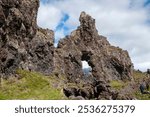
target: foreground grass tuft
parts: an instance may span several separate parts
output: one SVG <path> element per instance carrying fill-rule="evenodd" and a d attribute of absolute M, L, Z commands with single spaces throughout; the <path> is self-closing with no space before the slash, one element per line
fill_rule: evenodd
<path fill-rule="evenodd" d="M 150 94 L 141 94 L 140 90 L 139 92 L 138 90 L 135 94 L 135 97 L 139 100 L 150 100 Z"/>
<path fill-rule="evenodd" d="M 51 84 L 55 82 L 54 78 L 43 76 L 42 74 L 34 72 L 31 72 L 23 70 L 18 70 L 17 73 L 20 77 L 19 80 L 15 80 L 15 82 L 13 78 L 7 80 L 3 80 L 2 84 L 1 82 L 0 93 L 0 99 L 35 99 L 46 100 L 53 99 L 51 100 L 60 99 L 65 99 L 65 97 L 59 88 L 54 88 Z"/>
<path fill-rule="evenodd" d="M 113 80 L 111 81 L 110 82 L 110 86 L 115 89 L 118 90 L 119 90 L 125 87 L 126 85 L 127 84 L 122 81 L 117 80 Z"/>

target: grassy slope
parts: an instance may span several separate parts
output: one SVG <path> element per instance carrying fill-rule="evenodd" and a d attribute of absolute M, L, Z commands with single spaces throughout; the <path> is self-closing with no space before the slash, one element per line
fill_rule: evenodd
<path fill-rule="evenodd" d="M 52 86 L 55 82 L 56 83 L 58 82 L 54 80 L 56 79 L 52 77 L 47 77 L 35 72 L 24 71 L 22 70 L 18 70 L 18 73 L 20 77 L 20 79 L 14 81 L 14 78 L 12 78 L 8 80 L 4 80 L 1 82 L 0 93 L 0 99 L 41 99 L 39 100 L 45 99 L 43 100 L 52 99 L 65 99 L 65 97 L 61 91 L 61 88 L 55 88 Z"/>
<path fill-rule="evenodd" d="M 64 84 L 60 81 L 64 79 L 57 79 L 53 76 L 45 76 L 39 73 L 26 71 L 22 70 L 18 70 L 19 80 L 15 78 L 11 78 L 7 80 L 3 80 L 1 83 L 0 88 L 0 99 L 41 99 L 45 100 L 54 99 L 66 99 L 66 98 L 62 92 L 61 90 Z M 137 85 L 136 86 L 137 89 L 136 92 L 133 92 L 133 96 L 134 94 L 137 99 L 148 100 L 150 100 L 150 95 L 148 94 L 141 94 L 139 90 L 138 91 L 139 83 L 143 81 L 141 80 L 144 78 L 146 78 L 146 74 L 138 71 L 134 71 L 133 76 L 135 81 Z M 110 82 L 111 87 L 112 87 L 116 90 L 120 90 L 128 86 L 128 82 L 125 82 L 115 80 Z M 72 83 L 71 86 L 74 86 Z M 149 90 L 150 92 L 150 89 Z"/>
<path fill-rule="evenodd" d="M 126 85 L 127 84 L 122 81 L 117 80 L 113 80 L 110 82 L 110 86 L 116 90 L 120 90 L 126 86 Z"/>
<path fill-rule="evenodd" d="M 148 74 L 144 73 L 138 71 L 134 71 L 133 76 L 135 81 L 138 85 L 139 88 L 139 84 L 142 82 L 143 79 L 147 79 L 147 75 Z M 150 100 L 150 94 L 141 94 L 140 90 L 139 90 L 135 92 L 135 97 L 140 100 Z M 148 90 L 149 92 L 150 90 L 150 89 Z"/>
<path fill-rule="evenodd" d="M 140 90 L 139 89 L 140 83 L 142 83 L 143 79 L 148 79 L 147 74 L 139 71 L 134 71 L 133 74 L 134 82 L 126 82 L 118 80 L 113 80 L 110 82 L 110 86 L 116 90 L 120 91 L 123 92 L 121 91 L 126 91 L 125 95 L 127 92 L 131 93 L 129 92 L 131 91 L 127 91 L 133 89 L 128 87 L 131 87 L 133 86 L 135 89 L 136 90 L 131 90 L 134 92 L 130 92 L 133 93 L 130 95 L 134 95 L 135 98 L 141 100 L 150 100 L 150 94 L 141 94 Z M 124 90 L 123 90 L 124 88 L 128 88 Z M 150 89 L 148 90 L 149 92 L 150 90 Z"/>

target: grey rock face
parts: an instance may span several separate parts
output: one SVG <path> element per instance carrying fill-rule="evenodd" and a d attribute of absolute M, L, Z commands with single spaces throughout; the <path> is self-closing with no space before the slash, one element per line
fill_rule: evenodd
<path fill-rule="evenodd" d="M 117 47 L 111 46 L 107 40 L 106 37 L 99 35 L 96 29 L 95 23 L 95 19 L 94 19 L 90 16 L 84 12 L 82 12 L 79 19 L 80 23 L 80 25 L 77 30 L 73 31 L 70 35 L 61 40 L 58 45 L 58 48 L 55 49 L 55 60 L 54 60 L 57 65 L 55 67 L 55 71 L 57 71 L 60 73 L 65 74 L 68 80 L 68 82 L 73 82 L 79 84 L 82 82 L 89 84 L 90 85 L 85 85 L 87 86 L 82 89 L 78 89 L 75 93 L 72 89 L 73 88 L 68 88 L 65 90 L 67 95 L 70 91 L 70 95 L 77 94 L 80 96 L 84 97 L 86 99 L 91 99 L 95 98 L 100 99 L 116 99 L 117 97 L 117 92 L 114 92 L 109 85 L 109 81 L 114 80 L 131 80 L 132 76 L 132 74 L 133 66 L 127 51 L 125 51 Z M 91 74 L 87 76 L 83 73 L 82 66 L 82 61 L 86 61 L 92 69 Z"/>
<path fill-rule="evenodd" d="M 0 3 L 0 74 L 2 74 L 5 76 L 16 73 L 15 72 L 17 68 L 23 69 L 37 71 L 47 74 L 50 74 L 53 70 L 53 49 L 54 51 L 53 40 L 54 36 L 53 31 L 49 30 L 42 29 L 37 27 L 36 21 L 38 8 L 39 6 L 39 0 L 1 0 Z"/>
<path fill-rule="evenodd" d="M 90 65 L 92 69 L 92 73 L 91 77 L 93 77 L 92 79 L 105 81 L 115 79 L 130 79 L 132 75 L 132 70 L 133 66 L 129 57 L 128 52 L 116 47 L 110 45 L 106 38 L 106 37 L 99 35 L 95 27 L 95 20 L 84 12 L 82 12 L 79 21 L 80 19 L 80 25 L 77 30 L 73 31 L 70 35 L 60 41 L 58 45 L 58 48 L 56 49 L 55 58 L 56 63 L 60 66 L 56 66 L 56 69 L 60 72 L 64 73 L 67 77 L 69 80 L 74 81 L 79 78 L 80 79 L 84 78 L 81 61 L 87 61 L 89 65 Z"/>

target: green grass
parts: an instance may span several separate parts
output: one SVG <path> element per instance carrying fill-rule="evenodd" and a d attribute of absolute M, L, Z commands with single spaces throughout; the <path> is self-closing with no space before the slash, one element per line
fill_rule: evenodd
<path fill-rule="evenodd" d="M 133 73 L 133 77 L 135 81 L 140 81 L 142 79 L 148 77 L 145 75 L 147 74 L 139 71 L 134 71 Z"/>
<path fill-rule="evenodd" d="M 127 84 L 122 81 L 117 80 L 113 80 L 111 81 L 110 82 L 110 86 L 115 89 L 118 90 L 119 90 L 125 87 L 126 85 Z"/>
<path fill-rule="evenodd" d="M 15 78 L 10 78 L 7 80 L 2 80 L 1 84 L 0 85 L 0 98 L 1 100 L 24 99 L 33 99 L 38 100 L 36 99 L 43 100 L 50 100 L 67 99 L 64 95 L 62 91 L 61 91 L 65 84 L 68 87 L 72 87 L 81 88 L 83 87 L 82 84 L 66 83 L 60 82 L 65 80 L 65 76 L 59 76 L 59 78 L 56 78 L 56 76 L 54 74 L 50 76 L 45 76 L 39 73 L 35 72 L 31 72 L 23 70 L 18 70 L 17 73 L 19 75 L 19 79 Z M 110 82 L 110 86 L 116 90 L 121 90 L 121 89 L 126 87 L 128 83 L 118 80 L 113 80 L 111 81 Z M 141 94 L 140 91 L 136 90 L 136 92 L 133 92 L 133 95 L 137 98 L 135 99 L 144 100 L 150 100 L 150 94 Z M 133 76 L 136 83 L 143 81 L 141 80 L 146 77 L 146 73 L 143 73 L 138 71 L 134 71 Z M 138 85 L 137 86 L 138 88 Z"/>
<path fill-rule="evenodd" d="M 133 74 L 134 80 L 138 85 L 137 86 L 139 87 L 139 84 L 144 80 L 142 79 L 147 79 L 148 78 L 146 73 L 145 73 L 138 71 L 134 71 Z M 137 90 L 134 94 L 136 98 L 136 99 L 141 100 L 150 100 L 150 94 L 143 94 L 139 91 L 141 90 Z M 150 89 L 148 90 L 149 92 L 150 90 Z"/>
<path fill-rule="evenodd" d="M 20 77 L 19 80 L 14 80 L 14 78 L 8 79 L 9 80 L 4 80 L 1 82 L 0 93 L 0 97 L 1 101 L 3 99 L 33 99 L 46 100 L 53 99 L 51 100 L 60 99 L 65 99 L 65 97 L 63 93 L 62 93 L 60 88 L 55 88 L 52 86 L 55 81 L 56 80 L 52 77 L 47 77 L 39 73 L 26 71 L 24 70 L 18 70 L 17 72 Z"/>
<path fill-rule="evenodd" d="M 139 100 L 150 100 L 150 94 L 141 94 L 140 90 L 139 92 L 138 90 L 135 94 L 135 97 Z"/>

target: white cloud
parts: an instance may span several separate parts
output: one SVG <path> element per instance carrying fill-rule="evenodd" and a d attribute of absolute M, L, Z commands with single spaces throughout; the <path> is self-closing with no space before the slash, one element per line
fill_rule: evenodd
<path fill-rule="evenodd" d="M 150 6 L 147 6 L 143 7 L 144 1 L 147 1 L 145 0 L 92 0 L 55 0 L 55 2 L 49 2 L 49 4 L 43 5 L 45 4 L 41 4 L 38 15 L 38 24 L 43 27 L 46 28 L 55 29 L 59 22 L 62 17 L 62 14 L 65 13 L 69 14 L 69 19 L 66 23 L 67 27 L 72 27 L 69 29 L 73 29 L 75 28 L 79 25 L 79 21 L 78 21 L 81 11 L 85 11 L 86 12 L 96 19 L 96 25 L 99 32 L 99 34 L 101 34 L 107 37 L 111 44 L 118 46 L 129 51 L 129 53 L 136 69 L 147 70 L 145 69 L 150 68 L 150 48 L 149 44 L 150 40 L 150 23 L 148 25 L 147 23 L 148 19 L 150 21 L 150 16 L 149 12 L 150 10 Z M 63 31 L 56 33 L 58 39 L 60 37 L 64 37 Z"/>
<path fill-rule="evenodd" d="M 58 23 L 60 20 L 62 16 L 61 10 L 60 10 L 51 4 L 42 4 L 41 2 L 40 7 L 38 11 L 38 16 L 37 21 L 38 25 L 44 28 L 50 28 L 54 30 L 58 24 Z"/>
<path fill-rule="evenodd" d="M 61 29 L 61 30 L 56 31 L 55 34 L 55 41 L 54 46 L 57 47 L 58 42 L 61 38 L 65 37 L 64 32 L 65 31 Z"/>
<path fill-rule="evenodd" d="M 87 61 L 82 61 L 82 68 L 84 69 L 91 68 L 88 63 Z"/>

